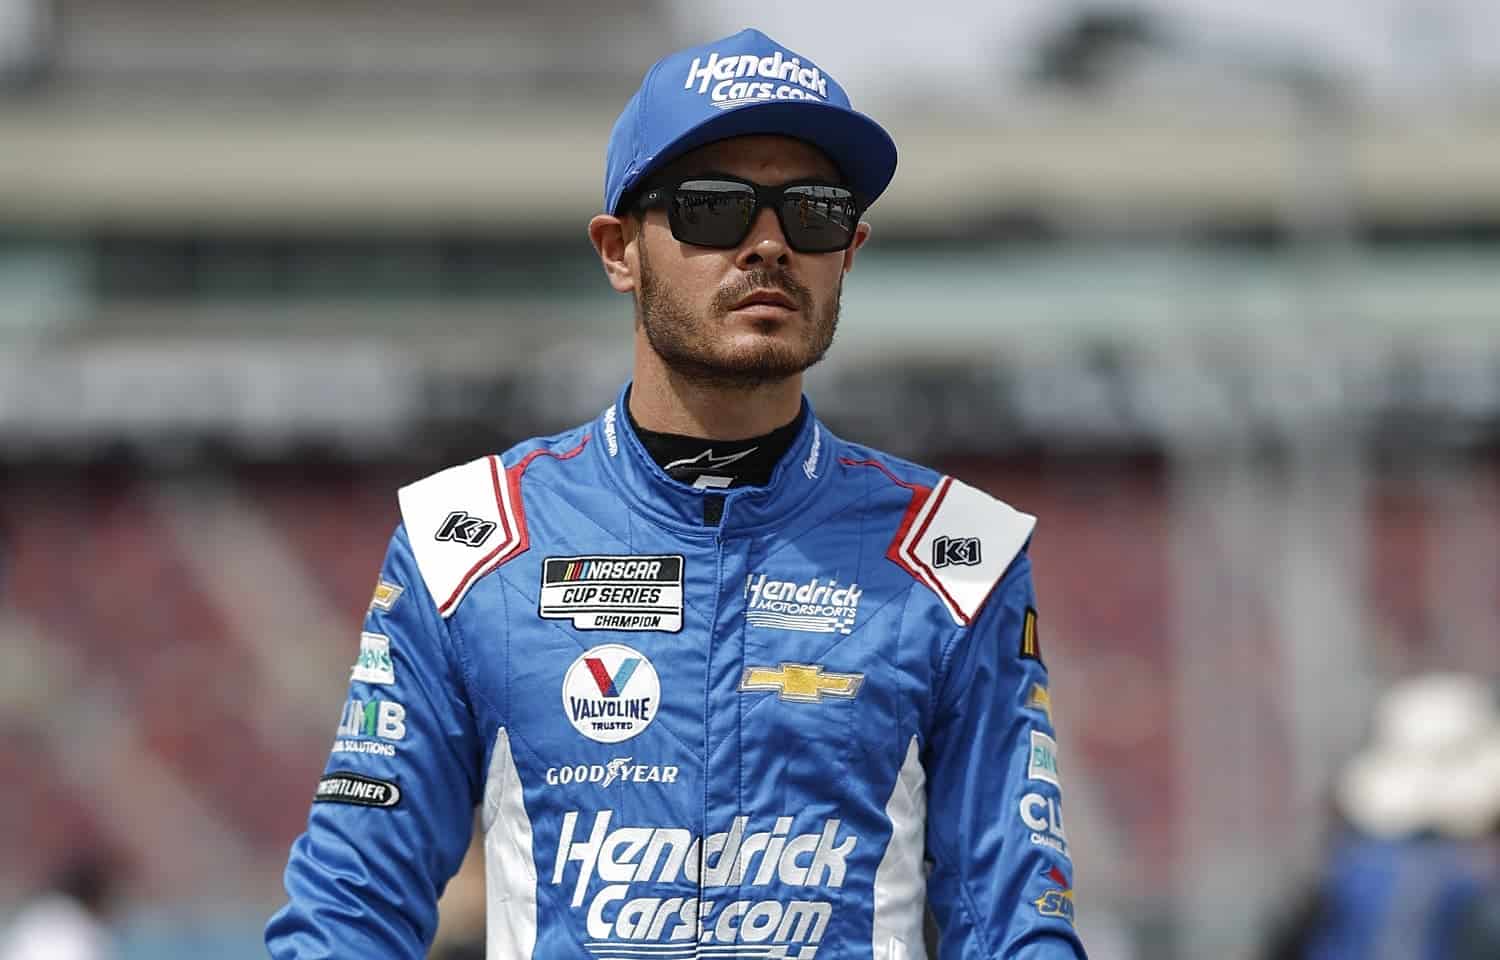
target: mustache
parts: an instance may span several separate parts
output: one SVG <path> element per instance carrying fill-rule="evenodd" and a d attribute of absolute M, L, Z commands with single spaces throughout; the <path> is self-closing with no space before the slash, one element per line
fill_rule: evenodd
<path fill-rule="evenodd" d="M 746 273 L 733 283 L 717 292 L 711 304 L 713 311 L 718 314 L 728 313 L 739 302 L 757 290 L 774 289 L 787 295 L 806 316 L 811 312 L 813 298 L 810 290 L 784 271 L 756 268 Z"/>

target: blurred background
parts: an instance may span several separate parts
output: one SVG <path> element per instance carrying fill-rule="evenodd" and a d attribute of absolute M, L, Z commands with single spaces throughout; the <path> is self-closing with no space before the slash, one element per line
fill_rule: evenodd
<path fill-rule="evenodd" d="M 1378 693 L 1401 678 L 1436 670 L 1500 677 L 1500 14 L 1494 0 L 1197 0 L 732 4 L 723 0 L 255 0 L 0 0 L 0 918 L 81 851 L 103 851 L 122 873 L 121 956 L 252 958 L 332 738 L 363 611 L 396 516 L 395 488 L 433 470 L 594 416 L 629 372 L 630 305 L 607 288 L 583 227 L 601 204 L 603 153 L 611 122 L 654 58 L 752 24 L 815 59 L 896 135 L 902 162 L 845 292 L 842 339 L 808 382 L 817 411 L 843 435 L 932 463 L 1041 517 L 1033 551 L 1079 881 L 1079 922 L 1097 958 L 1252 958 L 1325 870 L 1338 773 L 1367 738 Z"/>

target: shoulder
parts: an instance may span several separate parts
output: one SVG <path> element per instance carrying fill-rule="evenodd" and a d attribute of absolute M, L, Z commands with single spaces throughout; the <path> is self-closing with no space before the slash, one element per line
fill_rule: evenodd
<path fill-rule="evenodd" d="M 839 458 L 843 470 L 870 470 L 881 476 L 896 490 L 904 490 L 906 507 L 886 555 L 937 596 L 958 625 L 969 625 L 993 589 L 1029 544 L 1037 518 L 950 475 L 865 447 L 843 443 Z"/>
<path fill-rule="evenodd" d="M 502 454 L 493 454 L 442 470 L 401 488 L 397 491 L 402 521 L 418 569 L 442 617 L 450 616 L 474 582 L 527 549 L 528 540 L 519 483 L 534 462 L 544 457 L 564 461 L 580 454 L 590 438 L 582 427 L 557 435 L 525 441 Z"/>

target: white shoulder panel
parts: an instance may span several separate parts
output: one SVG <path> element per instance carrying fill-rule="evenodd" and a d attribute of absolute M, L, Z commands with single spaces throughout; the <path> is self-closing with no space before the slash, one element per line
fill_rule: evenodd
<path fill-rule="evenodd" d="M 490 456 L 442 471 L 400 489 L 398 495 L 402 516 L 418 567 L 441 616 L 450 616 L 472 584 L 506 559 L 525 538 L 512 506 L 510 484 L 498 457 Z"/>
<path fill-rule="evenodd" d="M 958 624 L 967 626 L 1029 538 L 1037 518 L 1019 511 L 977 489 L 946 476 L 937 485 L 915 517 L 900 547 L 901 555 L 912 572 L 938 594 Z"/>

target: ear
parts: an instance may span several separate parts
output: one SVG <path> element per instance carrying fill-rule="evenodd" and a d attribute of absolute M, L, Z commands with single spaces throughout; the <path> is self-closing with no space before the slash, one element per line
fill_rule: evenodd
<path fill-rule="evenodd" d="M 605 214 L 596 215 L 588 224 L 589 236 L 611 285 L 617 292 L 628 293 L 636 289 L 636 274 L 630 248 L 639 231 L 630 230 L 623 218 Z"/>
<path fill-rule="evenodd" d="M 871 227 L 869 223 L 861 220 L 856 229 L 853 242 L 843 253 L 843 272 L 847 273 L 852 269 L 856 253 L 861 246 L 868 240 L 871 232 Z"/>

